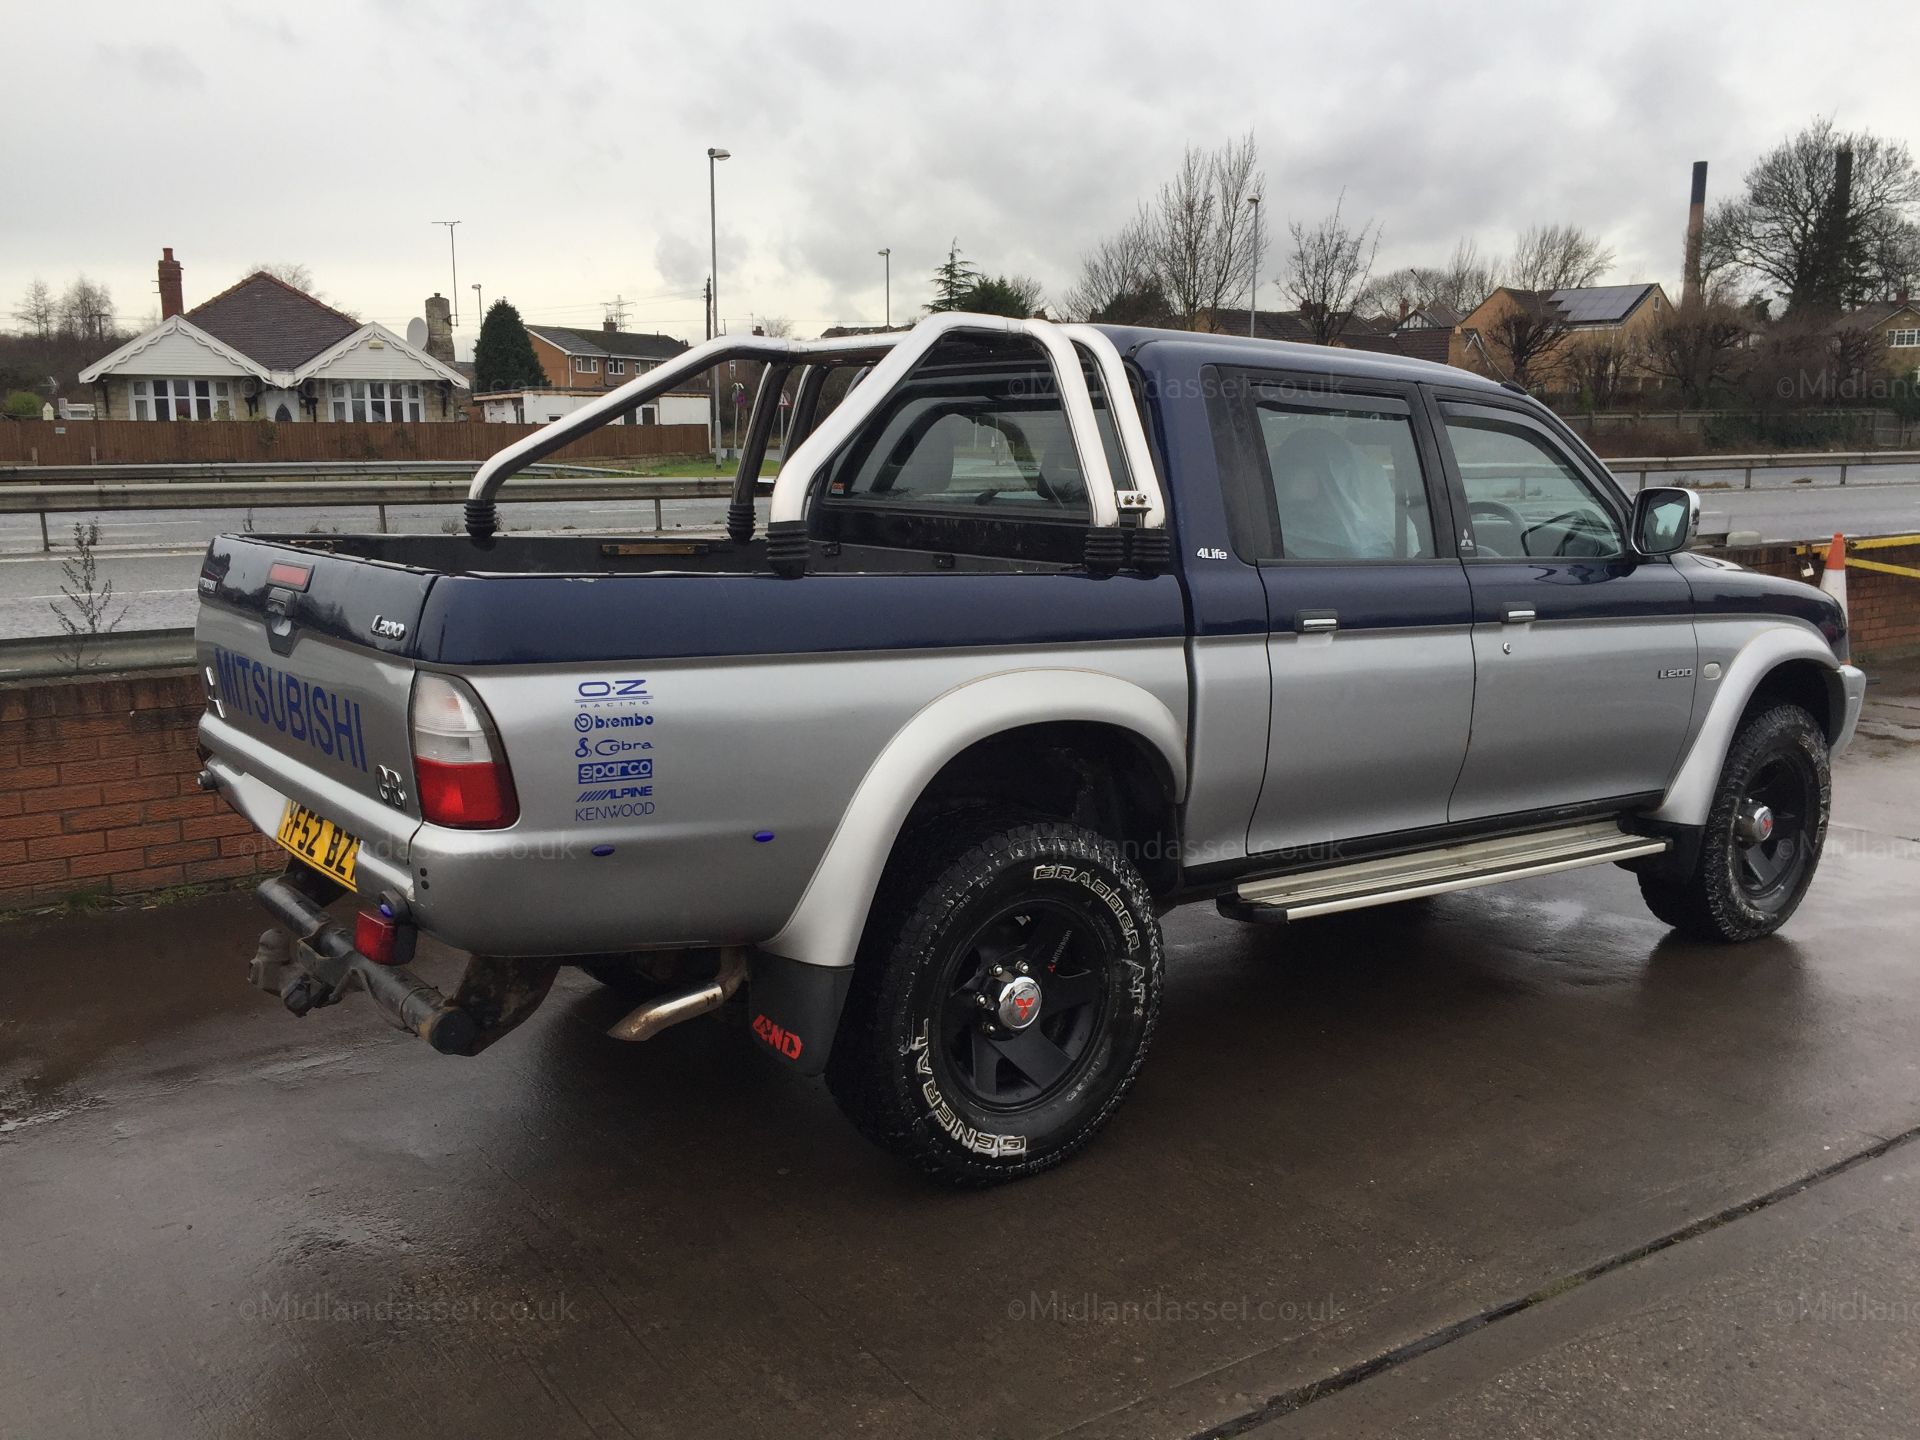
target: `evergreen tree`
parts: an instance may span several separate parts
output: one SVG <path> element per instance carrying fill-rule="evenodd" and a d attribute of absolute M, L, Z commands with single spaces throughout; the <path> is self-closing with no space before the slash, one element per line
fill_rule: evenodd
<path fill-rule="evenodd" d="M 956 238 L 951 244 L 947 260 L 934 271 L 934 300 L 925 307 L 928 312 L 935 313 L 968 309 L 967 302 L 982 278 L 976 266 L 961 259 Z"/>
<path fill-rule="evenodd" d="M 482 324 L 474 355 L 476 392 L 545 386 L 548 382 L 532 346 L 530 337 L 517 309 L 503 298 L 489 308 Z"/>

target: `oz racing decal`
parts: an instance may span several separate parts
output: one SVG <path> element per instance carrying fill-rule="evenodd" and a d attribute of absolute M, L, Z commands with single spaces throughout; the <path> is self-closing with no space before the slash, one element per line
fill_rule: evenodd
<path fill-rule="evenodd" d="M 957 1115 L 941 1093 L 932 1075 L 927 1026 L 924 1022 L 910 1045 L 916 1071 L 923 1079 L 920 1090 L 929 1107 L 929 1119 L 968 1150 L 990 1157 L 999 1157 L 1026 1154 L 1028 1147 L 1027 1137 L 986 1132 L 968 1124 Z"/>
<path fill-rule="evenodd" d="M 646 819 L 656 814 L 655 728 L 657 716 L 648 709 L 654 698 L 646 678 L 587 679 L 575 683 L 573 698 L 576 708 L 571 724 L 573 734 L 574 820 L 580 824 Z"/>

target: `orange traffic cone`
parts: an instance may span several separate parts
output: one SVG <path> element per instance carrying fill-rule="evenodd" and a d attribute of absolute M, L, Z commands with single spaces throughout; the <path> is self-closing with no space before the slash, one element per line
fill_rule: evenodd
<path fill-rule="evenodd" d="M 1835 533 L 1830 545 L 1818 588 L 1837 599 L 1845 615 L 1848 605 L 1845 551 L 1845 537 L 1843 533 Z"/>

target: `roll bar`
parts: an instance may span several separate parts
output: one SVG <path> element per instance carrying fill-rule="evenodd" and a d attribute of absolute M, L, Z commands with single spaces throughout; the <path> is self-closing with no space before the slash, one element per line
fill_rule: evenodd
<path fill-rule="evenodd" d="M 807 553 L 805 515 L 816 477 L 835 453 L 880 407 L 935 345 L 952 334 L 1023 335 L 1039 344 L 1052 370 L 1087 485 L 1090 507 L 1089 562 L 1117 565 L 1128 547 L 1122 527 L 1159 531 L 1150 544 L 1134 546 L 1144 558 L 1164 556 L 1166 511 L 1122 358 L 1106 334 L 1090 326 L 952 312 L 931 316 L 909 331 L 806 341 L 757 336 L 721 337 L 690 349 L 501 450 L 482 464 L 471 483 L 465 508 L 466 530 L 475 541 L 487 542 L 498 530 L 494 496 L 510 476 L 692 377 L 732 359 L 759 360 L 780 371 L 802 364 L 807 417 L 827 366 L 808 361 L 843 363 L 870 358 L 875 362 L 866 378 L 787 455 L 774 485 L 768 534 L 769 559 L 780 574 L 803 574 Z M 1114 483 L 1078 350 L 1092 356 L 1112 413 L 1128 473 L 1125 490 Z M 749 449 L 765 450 L 760 431 L 772 421 L 765 404 L 756 404 Z"/>

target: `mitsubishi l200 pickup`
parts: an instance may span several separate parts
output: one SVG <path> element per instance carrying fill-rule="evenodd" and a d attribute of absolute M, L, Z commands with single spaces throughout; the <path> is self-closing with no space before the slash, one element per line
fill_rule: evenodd
<path fill-rule="evenodd" d="M 1053 1166 L 1087 1142 L 1125 1097 L 1149 1048 L 1163 988 L 1161 914 L 1199 900 L 1242 922 L 1274 923 L 1608 862 L 1630 869 L 1658 919 L 1704 941 L 1752 941 L 1789 919 L 1813 879 L 1827 828 L 1830 760 L 1851 739 L 1863 694 L 1840 606 L 1819 591 L 1690 551 L 1698 499 L 1685 489 L 1623 490 L 1576 436 L 1532 398 L 1457 369 L 1351 351 L 1216 336 L 949 314 L 896 333 L 807 342 L 727 336 L 690 350 L 497 454 L 474 474 L 460 534 L 219 536 L 201 569 L 197 647 L 207 689 L 202 780 L 291 853 L 258 894 L 273 918 L 252 974 L 297 1014 L 363 991 L 387 1018 L 447 1054 L 479 1053 L 532 1012 L 564 965 L 612 984 L 633 1007 L 611 1033 L 632 1040 L 731 1003 L 744 1008 L 742 1044 L 827 1085 L 860 1131 L 934 1176 L 961 1184 L 1005 1180 Z M 519 468 L 730 360 L 764 367 L 721 535 L 504 533 L 500 492 Z M 422 932 L 471 957 L 457 984 L 439 989 L 409 963 Z M 782 398 L 791 414 L 785 456 L 769 489 L 759 475 Z"/>

